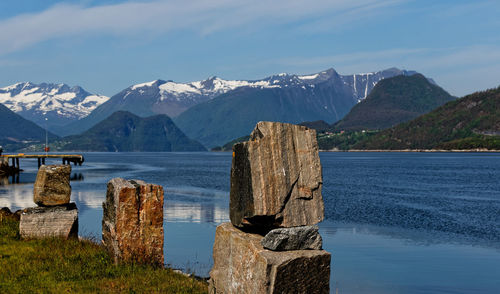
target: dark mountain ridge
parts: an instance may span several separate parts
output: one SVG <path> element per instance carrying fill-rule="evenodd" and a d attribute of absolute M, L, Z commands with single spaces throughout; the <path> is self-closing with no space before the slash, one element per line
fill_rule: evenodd
<path fill-rule="evenodd" d="M 126 111 L 117 111 L 110 116 L 82 134 L 65 137 L 57 143 L 58 149 L 62 150 L 83 151 L 128 152 L 138 151 L 147 152 L 193 151 L 205 151 L 206 149 L 199 143 L 186 137 L 184 133 L 178 128 L 168 116 L 164 115 L 159 115 L 143 118 Z"/>
<path fill-rule="evenodd" d="M 429 80 L 419 73 L 414 75 L 408 76 L 402 75 L 382 80 L 375 86 L 366 99 L 355 105 L 343 119 L 334 124 L 333 129 L 338 130 L 354 131 L 363 130 L 382 130 L 396 125 L 402 122 L 408 121 L 428 112 L 456 98 L 451 95 L 438 86 L 429 82 Z"/>

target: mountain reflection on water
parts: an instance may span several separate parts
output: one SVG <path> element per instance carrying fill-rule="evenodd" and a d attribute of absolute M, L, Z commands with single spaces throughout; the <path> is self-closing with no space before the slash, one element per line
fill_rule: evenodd
<path fill-rule="evenodd" d="M 500 171 L 500 154 L 425 153 L 320 153 L 323 169 L 323 195 L 325 202 L 325 221 L 319 225 L 325 249 L 332 253 L 331 293 L 354 293 L 496 293 L 500 287 Z M 165 194 L 165 255 L 167 264 L 206 277 L 212 264 L 211 254 L 217 225 L 229 220 L 229 179 L 231 160 L 231 153 L 87 153 L 83 167 L 73 167 L 72 200 L 76 202 L 79 210 L 80 235 L 101 239 L 102 203 L 106 196 L 106 182 L 115 177 L 138 179 L 164 186 Z M 0 206 L 6 206 L 13 210 L 33 206 L 33 183 L 37 172 L 36 162 L 23 162 L 24 173 L 19 176 L 19 184 L 0 183 Z"/>

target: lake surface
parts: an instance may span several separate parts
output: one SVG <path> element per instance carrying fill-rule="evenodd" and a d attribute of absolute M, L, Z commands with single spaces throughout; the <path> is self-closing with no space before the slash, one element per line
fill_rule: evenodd
<path fill-rule="evenodd" d="M 500 293 L 500 153 L 320 153 L 323 170 L 323 195 L 325 203 L 325 221 L 319 225 L 325 247 L 332 255 L 331 293 L 347 293 Z M 231 161 L 231 153 L 86 153 L 84 166 L 73 168 L 72 197 L 79 207 L 80 235 L 101 239 L 102 203 L 104 201 L 107 181 L 114 177 L 132 178 L 163 185 L 165 190 L 165 255 L 167 264 L 206 277 L 212 265 L 211 257 L 216 225 L 228 220 L 229 177 Z M 7 206 L 13 210 L 34 206 L 32 195 L 33 184 L 36 174 L 36 161 L 21 160 L 21 166 L 26 171 L 19 176 L 19 184 L 0 184 L 0 207 Z"/>

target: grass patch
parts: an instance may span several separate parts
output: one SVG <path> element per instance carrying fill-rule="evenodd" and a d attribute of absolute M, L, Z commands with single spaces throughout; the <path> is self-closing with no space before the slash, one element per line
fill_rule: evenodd
<path fill-rule="evenodd" d="M 0 293 L 86 293 L 90 292 L 107 293 L 207 293 L 207 283 L 174 272 L 170 269 L 134 264 L 115 265 L 105 249 L 100 245 L 87 240 L 65 240 L 56 238 L 40 240 L 19 240 L 19 222 L 9 218 L 2 218 L 0 222 Z"/>

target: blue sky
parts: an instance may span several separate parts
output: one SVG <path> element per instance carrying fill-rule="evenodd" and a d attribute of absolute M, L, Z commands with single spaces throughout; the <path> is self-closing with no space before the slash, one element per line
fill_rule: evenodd
<path fill-rule="evenodd" d="M 0 5 L 0 87 L 23 81 L 64 83 L 81 86 L 91 92 L 107 95 L 112 95 L 133 84 L 159 79 L 183 82 L 199 80 L 215 75 L 225 79 L 257 79 L 281 72 L 305 74 L 333 68 L 341 74 L 369 72 L 394 67 L 418 71 L 431 78 L 452 94 L 459 96 L 500 85 L 500 1 L 420 0 L 335 0 L 232 0 L 110 1 L 1 0 Z"/>

